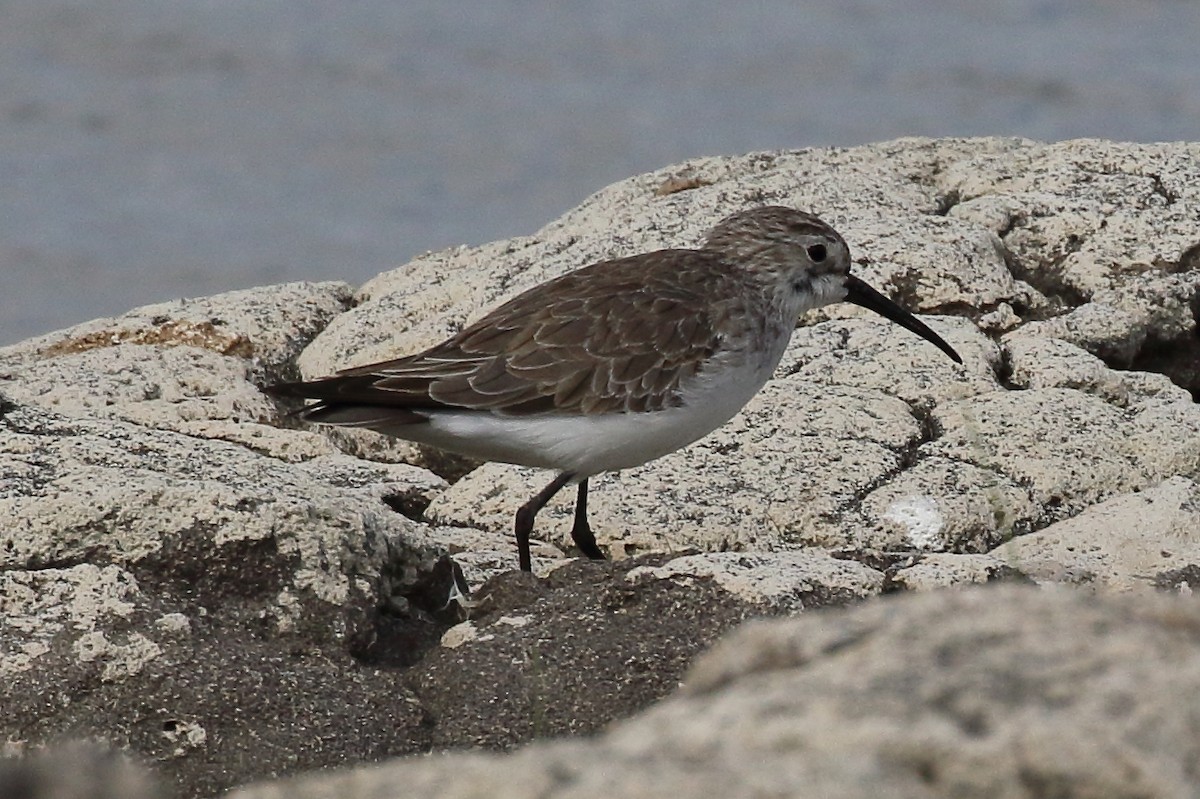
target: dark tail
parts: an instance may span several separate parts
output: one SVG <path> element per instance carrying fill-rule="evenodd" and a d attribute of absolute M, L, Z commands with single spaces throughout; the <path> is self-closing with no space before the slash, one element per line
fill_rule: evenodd
<path fill-rule="evenodd" d="M 273 397 L 283 399 L 314 399 L 319 401 L 296 410 L 292 413 L 307 422 L 340 426 L 361 427 L 376 429 L 382 426 L 398 426 L 428 422 L 428 416 L 417 411 L 402 407 L 358 402 L 347 396 L 354 393 L 354 379 L 343 376 L 336 377 L 309 381 L 285 382 L 263 387 L 264 392 Z M 365 376 L 361 379 L 364 384 L 375 381 L 375 376 Z"/>

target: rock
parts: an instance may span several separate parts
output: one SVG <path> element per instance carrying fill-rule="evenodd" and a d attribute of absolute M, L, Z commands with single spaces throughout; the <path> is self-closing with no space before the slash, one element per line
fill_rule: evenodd
<path fill-rule="evenodd" d="M 915 556 L 911 565 L 901 565 L 888 575 L 887 588 L 917 591 L 932 591 L 946 588 L 985 584 L 1000 581 L 1033 582 L 1020 569 L 1019 565 L 1004 560 L 1002 554 L 979 555 L 975 554 L 931 553 Z"/>
<path fill-rule="evenodd" d="M 895 478 L 866 495 L 857 510 L 860 520 L 859 539 L 877 549 L 902 553 L 983 552 L 1029 527 L 1031 519 L 1039 518 L 1041 507 L 1018 480 L 989 465 L 976 465 L 925 451 L 923 458 Z"/>
<path fill-rule="evenodd" d="M 419 526 L 388 505 L 417 514 L 441 481 L 415 467 L 357 462 L 339 454 L 292 465 L 238 446 L 112 420 L 69 418 L 4 400 L 0 407 L 0 602 L 0 694 L 5 738 L 41 743 L 72 737 L 103 738 L 158 762 L 163 776 L 180 795 L 209 795 L 269 770 L 283 772 L 393 752 L 408 753 L 427 739 L 422 708 L 394 685 L 393 676 L 357 666 L 352 656 L 374 636 L 380 607 L 415 581 L 434 553 Z M 400 622 L 414 643 L 438 628 L 413 612 Z M 329 731 L 355 729 L 353 737 Z"/>
<path fill-rule="evenodd" d="M 1152 401 L 1188 403 L 1191 399 L 1187 390 L 1173 383 L 1166 375 L 1114 370 L 1090 353 L 1063 340 L 1011 335 L 1004 340 L 1004 351 L 1009 369 L 1008 381 L 1014 389 L 1071 388 L 1096 396 L 1117 407 L 1128 408 Z"/>
<path fill-rule="evenodd" d="M 699 554 L 675 558 L 658 567 L 637 567 L 628 572 L 627 579 L 635 583 L 648 580 L 665 580 L 687 587 L 709 580 L 732 595 L 771 613 L 797 612 L 805 608 L 860 600 L 880 593 L 884 576 L 875 570 L 853 561 L 837 559 L 820 550 L 800 550 L 790 552 L 745 554 L 727 552 Z"/>
<path fill-rule="evenodd" d="M 172 347 L 183 346 L 209 350 L 223 355 L 254 360 L 260 369 L 272 375 L 289 363 L 328 322 L 351 305 L 350 287 L 342 282 L 311 283 L 301 282 L 229 292 L 209 297 L 171 301 L 136 308 L 116 318 L 97 319 L 0 349 L 0 367 L 10 367 L 126 344 Z"/>
<path fill-rule="evenodd" d="M 256 368 L 250 360 L 191 346 L 121 344 L 30 363 L 4 372 L 3 389 L 12 400 L 75 416 L 113 419 L 204 438 L 221 439 L 292 460 L 333 454 L 338 450 L 324 437 L 309 431 L 282 429 L 271 423 L 278 417 L 278 407 L 252 383 Z"/>
<path fill-rule="evenodd" d="M 1200 586 L 1200 486 L 1186 477 L 1173 477 L 1136 493 L 1123 494 L 1088 508 L 1080 514 L 1004 544 L 993 551 L 991 555 L 1013 565 L 1022 572 L 1042 582 L 1079 584 L 1124 591 L 1164 588 L 1189 591 Z"/>
<path fill-rule="evenodd" d="M 232 793 L 232 799 L 437 795 L 445 799 L 474 796 L 662 797 L 687 795 L 879 797 L 1017 796 L 1052 793 L 1057 796 L 1193 796 L 1199 750 L 1200 614 L 1193 601 L 1160 597 L 1088 597 L 1072 591 L 1009 587 L 917 594 L 742 627 L 693 667 L 680 693 L 591 740 L 537 744 L 506 756 L 465 753 L 413 759 L 253 786 Z"/>
<path fill-rule="evenodd" d="M 29 696 L 53 697 L 70 695 L 74 690 L 91 684 L 119 682 L 137 674 L 162 654 L 162 640 L 186 633 L 187 628 L 170 627 L 163 606 L 144 594 L 132 574 L 114 565 L 80 565 L 31 571 L 6 570 L 0 573 L 0 597 L 5 615 L 0 627 L 6 633 L 0 640 L 0 691 L 9 714 L 22 717 L 21 700 Z M 75 681 L 67 677 L 72 671 L 79 675 Z"/>
<path fill-rule="evenodd" d="M 1199 145 L 909 139 L 866 146 L 699 159 L 613 184 L 532 236 L 425 255 L 351 292 L 341 284 L 292 284 L 153 306 L 0 349 L 0 654 L 0 736 L 28 750 L 65 737 L 103 738 L 146 758 L 179 797 L 208 796 L 249 779 L 465 746 L 513 747 L 545 735 L 593 733 L 595 741 L 535 744 L 511 758 L 459 757 L 314 778 L 295 792 L 458 792 L 750 795 L 1192 795 L 1195 678 L 1192 608 L 1159 598 L 1106 596 L 1140 587 L 1187 594 L 1200 577 L 1191 540 L 1200 458 L 1200 346 L 1195 323 L 1200 302 Z M 442 339 L 513 293 L 591 261 L 698 242 L 720 217 L 765 202 L 815 210 L 850 241 L 855 272 L 918 312 L 966 358 L 960 366 L 920 339 L 854 306 L 834 305 L 803 318 L 773 380 L 729 425 L 678 453 L 592 482 L 592 524 L 614 563 L 570 559 L 570 491 L 538 516 L 535 578 L 514 572 L 513 512 L 551 478 L 516 466 L 479 465 L 369 433 L 305 429 L 257 388 L 270 380 L 317 374 L 417 350 Z M 798 626 L 744 631 L 696 672 L 687 692 L 668 699 L 697 653 L 747 617 L 798 613 Z M 1027 580 L 1084 584 L 1100 595 L 934 588 Z M 826 603 L 859 604 L 854 611 L 809 613 Z M 902 590 L 923 595 L 901 603 L 874 597 Z"/>
<path fill-rule="evenodd" d="M 429 541 L 452 556 L 464 571 L 470 585 L 480 585 L 498 575 L 512 570 L 517 557 L 517 548 L 512 530 L 485 530 L 473 527 L 439 525 L 429 529 Z M 531 546 L 534 573 L 542 577 L 548 576 L 556 568 L 572 561 L 562 550 L 543 541 L 533 540 Z M 423 519 L 429 522 L 430 516 L 427 509 Z"/>
<path fill-rule="evenodd" d="M 374 497 L 334 488 L 310 470 L 267 459 L 236 445 L 187 437 L 121 423 L 59 417 L 30 408 L 9 408 L 0 419 L 0 460 L 5 462 L 0 511 L 9 522 L 0 537 L 0 566 L 6 569 L 36 569 L 90 563 L 114 563 L 162 580 L 186 580 L 189 595 L 206 604 L 233 595 L 241 601 L 254 597 L 278 626 L 308 624 L 352 603 L 354 595 L 374 595 L 369 583 L 392 556 L 388 548 L 421 548 L 423 535 L 415 525 Z"/>
<path fill-rule="evenodd" d="M 117 318 L 96 320 L 0 349 L 0 388 L 13 400 L 72 415 L 120 420 L 204 438 L 222 439 L 291 460 L 334 454 L 337 450 L 326 438 L 308 431 L 278 428 L 279 407 L 259 391 L 258 384 L 277 380 L 291 369 L 291 362 L 318 331 L 349 304 L 349 287 L 340 283 L 296 283 L 142 307 Z"/>
<path fill-rule="evenodd" d="M 1174 474 L 1195 474 L 1200 467 L 1200 411 L 1194 403 L 1176 401 L 1145 406 L 1132 413 L 1106 403 L 1103 399 L 1075 390 L 1057 388 L 993 393 L 943 405 L 934 412 L 934 423 L 945 433 L 925 448 L 927 452 L 994 471 L 1027 490 L 1037 512 L 1033 517 L 1027 516 L 1028 506 L 1023 503 L 1001 509 L 1001 516 L 1016 529 L 1030 529 L 1071 516 L 1108 497 L 1150 486 Z"/>

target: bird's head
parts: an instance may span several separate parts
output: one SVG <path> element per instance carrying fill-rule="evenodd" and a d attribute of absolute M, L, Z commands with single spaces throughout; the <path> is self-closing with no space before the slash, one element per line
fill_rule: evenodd
<path fill-rule="evenodd" d="M 721 256 L 726 262 L 746 270 L 761 280 L 763 285 L 798 315 L 834 302 L 846 301 L 871 310 L 930 341 L 957 362 L 963 362 L 955 350 L 920 320 L 850 272 L 851 261 L 848 245 L 838 232 L 814 215 L 782 206 L 763 206 L 735 213 L 720 222 L 708 235 L 704 248 Z"/>

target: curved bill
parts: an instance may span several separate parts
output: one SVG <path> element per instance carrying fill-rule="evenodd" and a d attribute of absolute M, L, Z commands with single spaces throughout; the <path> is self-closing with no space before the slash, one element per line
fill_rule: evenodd
<path fill-rule="evenodd" d="M 848 275 L 846 281 L 847 295 L 844 301 L 852 303 L 873 311 L 893 322 L 915 333 L 938 347 L 956 362 L 962 364 L 962 358 L 952 347 L 930 328 L 907 311 L 860 279 L 852 275 Z"/>

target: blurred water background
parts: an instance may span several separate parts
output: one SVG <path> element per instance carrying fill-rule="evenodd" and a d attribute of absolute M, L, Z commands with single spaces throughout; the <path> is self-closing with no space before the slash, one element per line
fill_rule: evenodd
<path fill-rule="evenodd" d="M 418 0 L 0 0 L 0 344 L 153 301 L 298 279 L 342 279 L 358 283 L 425 250 L 529 233 L 610 182 L 694 156 L 819 145 L 850 145 L 905 135 L 1018 135 L 1045 140 L 1090 136 L 1139 141 L 1200 139 L 1200 3 L 1193 0 L 961 0 L 766 0 L 738 3 L 710 0 L 449 3 Z"/>

